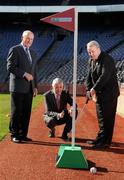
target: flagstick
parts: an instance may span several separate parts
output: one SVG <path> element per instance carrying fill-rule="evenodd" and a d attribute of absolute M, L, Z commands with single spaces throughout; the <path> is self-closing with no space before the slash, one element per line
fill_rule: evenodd
<path fill-rule="evenodd" d="M 76 7 L 75 9 L 75 15 L 74 30 L 74 52 L 73 67 L 73 107 L 72 122 L 72 147 L 76 146 L 75 145 L 75 123 L 76 107 L 76 90 L 77 74 L 77 48 L 78 32 L 78 13 Z"/>

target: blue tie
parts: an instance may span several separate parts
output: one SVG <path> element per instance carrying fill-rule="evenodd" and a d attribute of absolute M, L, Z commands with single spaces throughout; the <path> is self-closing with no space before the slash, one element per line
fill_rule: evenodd
<path fill-rule="evenodd" d="M 29 53 L 29 49 L 27 48 L 25 48 L 25 51 L 27 56 L 30 63 L 31 65 L 32 63 L 31 55 Z"/>

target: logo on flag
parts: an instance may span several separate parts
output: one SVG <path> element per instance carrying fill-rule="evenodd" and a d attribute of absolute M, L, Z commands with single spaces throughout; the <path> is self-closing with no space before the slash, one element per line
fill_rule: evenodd
<path fill-rule="evenodd" d="M 72 22 L 72 18 L 66 17 L 68 18 L 51 18 L 51 22 Z"/>
<path fill-rule="evenodd" d="M 74 32 L 74 17 L 75 19 L 74 14 L 74 8 L 68 10 L 52 15 L 45 18 L 39 19 L 42 21 L 58 26 L 70 31 Z"/>

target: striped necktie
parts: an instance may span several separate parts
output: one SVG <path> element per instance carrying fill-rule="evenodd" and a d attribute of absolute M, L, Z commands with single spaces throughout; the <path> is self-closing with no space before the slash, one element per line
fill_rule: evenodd
<path fill-rule="evenodd" d="M 25 48 L 25 51 L 27 56 L 30 63 L 31 65 L 32 63 L 32 61 L 30 53 L 28 48 Z"/>

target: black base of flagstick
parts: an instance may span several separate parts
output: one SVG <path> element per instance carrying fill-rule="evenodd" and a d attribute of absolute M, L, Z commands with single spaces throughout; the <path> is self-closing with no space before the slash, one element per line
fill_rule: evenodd
<path fill-rule="evenodd" d="M 71 145 L 63 144 L 62 144 L 59 149 L 59 150 L 56 160 L 56 167 L 61 168 L 69 168 L 84 169 L 88 169 L 88 163 L 84 155 L 81 150 L 81 147 L 77 146 L 72 147 Z"/>

